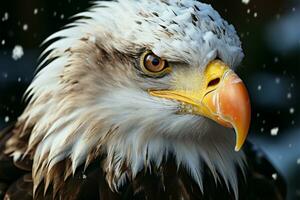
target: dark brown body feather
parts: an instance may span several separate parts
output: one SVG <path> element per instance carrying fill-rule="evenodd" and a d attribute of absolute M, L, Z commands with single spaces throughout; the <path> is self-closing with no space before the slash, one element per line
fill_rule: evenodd
<path fill-rule="evenodd" d="M 14 162 L 11 157 L 4 154 L 5 144 L 9 137 L 11 137 L 13 128 L 10 127 L 0 133 L 0 198 L 15 200 L 45 199 L 84 200 L 90 199 L 113 200 L 142 200 L 146 199 L 151 200 L 163 199 L 178 200 L 184 199 L 187 200 L 211 200 L 216 199 L 229 200 L 234 199 L 233 193 L 227 190 L 225 183 L 221 182 L 215 183 L 213 178 L 208 169 L 204 165 L 204 192 L 202 193 L 197 185 L 185 170 L 180 167 L 177 169 L 174 159 L 170 156 L 160 168 L 153 168 L 141 171 L 134 180 L 128 180 L 120 189 L 118 193 L 111 190 L 108 185 L 105 179 L 105 175 L 101 169 L 101 165 L 104 158 L 99 158 L 93 161 L 91 165 L 85 170 L 83 166 L 77 169 L 76 173 L 68 178 L 64 182 L 64 173 L 65 165 L 69 163 L 65 160 L 54 167 L 55 173 L 56 184 L 51 184 L 46 191 L 44 182 L 36 190 L 35 197 L 33 194 L 33 185 L 31 171 L 31 162 L 30 158 L 26 158 L 22 161 Z M 261 199 L 284 200 L 286 193 L 285 184 L 282 178 L 279 174 L 276 180 L 272 180 L 272 174 L 277 172 L 260 151 L 254 148 L 251 144 L 246 144 L 245 149 L 248 163 L 248 167 L 246 171 L 246 182 L 241 172 L 239 176 L 239 199 L 246 200 L 256 200 Z"/>

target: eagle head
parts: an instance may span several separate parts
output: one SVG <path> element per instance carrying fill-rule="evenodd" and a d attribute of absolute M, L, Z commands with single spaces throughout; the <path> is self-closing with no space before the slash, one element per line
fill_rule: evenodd
<path fill-rule="evenodd" d="M 237 184 L 236 167 L 244 168 L 244 156 L 240 149 L 245 140 L 250 125 L 250 106 L 249 99 L 245 86 L 233 70 L 241 61 L 244 56 L 239 39 L 233 26 L 228 24 L 211 6 L 194 0 L 121 0 L 117 1 L 97 1 L 91 9 L 75 16 L 76 20 L 47 39 L 45 43 L 51 43 L 42 55 L 43 59 L 40 69 L 27 92 L 28 106 L 17 122 L 22 125 L 22 135 L 29 135 L 28 144 L 22 153 L 33 155 L 33 174 L 34 184 L 38 185 L 43 179 L 52 179 L 47 173 L 59 162 L 69 160 L 70 165 L 66 165 L 65 179 L 81 165 L 87 166 L 100 155 L 105 157 L 102 167 L 111 188 L 116 190 L 125 181 L 133 178 L 144 168 L 162 165 L 165 158 L 172 154 L 178 166 L 183 166 L 203 190 L 202 165 L 206 165 L 217 180 L 220 176 L 237 194 Z"/>

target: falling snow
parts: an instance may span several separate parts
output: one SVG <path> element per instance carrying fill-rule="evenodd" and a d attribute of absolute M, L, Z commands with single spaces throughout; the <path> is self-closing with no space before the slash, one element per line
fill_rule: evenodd
<path fill-rule="evenodd" d="M 273 179 L 276 180 L 277 180 L 278 175 L 276 174 L 278 173 L 273 173 L 272 176 Z"/>
<path fill-rule="evenodd" d="M 5 45 L 5 41 L 4 39 L 1 41 L 1 45 Z"/>
<path fill-rule="evenodd" d="M 12 58 L 15 60 L 17 60 L 21 58 L 24 54 L 23 47 L 19 45 L 16 45 L 13 50 L 12 53 Z"/>
<path fill-rule="evenodd" d="M 287 99 L 291 99 L 292 98 L 292 94 L 290 93 L 291 92 L 287 93 Z"/>
<path fill-rule="evenodd" d="M 6 79 L 8 76 L 8 74 L 7 73 L 3 73 L 3 77 Z"/>
<path fill-rule="evenodd" d="M 290 87 L 293 88 L 294 86 L 293 82 L 292 84 L 291 82 Z"/>
<path fill-rule="evenodd" d="M 33 12 L 34 15 L 38 14 L 38 9 L 36 7 Z"/>
<path fill-rule="evenodd" d="M 3 14 L 5 15 L 2 17 L 2 21 L 4 21 L 8 20 L 9 16 L 7 12 Z"/>
<path fill-rule="evenodd" d="M 261 128 L 260 131 L 263 132 L 264 132 L 264 128 Z"/>
<path fill-rule="evenodd" d="M 277 136 L 279 131 L 279 129 L 280 128 L 276 127 L 272 129 L 271 130 L 270 132 L 272 136 Z"/>
<path fill-rule="evenodd" d="M 295 112 L 295 109 L 293 107 L 289 109 L 289 113 L 292 114 L 296 113 Z"/>
<path fill-rule="evenodd" d="M 5 116 L 4 120 L 6 124 L 7 123 L 8 123 L 10 119 L 9 116 Z"/>
<path fill-rule="evenodd" d="M 28 30 L 28 25 L 26 24 L 23 25 L 23 30 L 26 31 Z"/>
<path fill-rule="evenodd" d="M 258 85 L 257 89 L 259 92 L 262 88 L 262 86 L 260 85 Z"/>
<path fill-rule="evenodd" d="M 249 4 L 250 0 L 242 0 L 242 3 L 247 4 L 245 5 Z"/>
<path fill-rule="evenodd" d="M 300 158 L 297 159 L 297 164 L 300 165 Z"/>

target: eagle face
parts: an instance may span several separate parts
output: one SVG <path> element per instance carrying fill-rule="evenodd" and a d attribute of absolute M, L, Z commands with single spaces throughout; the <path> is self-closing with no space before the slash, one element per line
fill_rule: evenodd
<path fill-rule="evenodd" d="M 175 1 L 144 0 L 138 1 L 122 0 L 118 1 L 99 1 L 88 11 L 77 15 L 78 19 L 67 27 L 48 38 L 47 42 L 55 40 L 44 52 L 45 59 L 41 63 L 43 67 L 36 76 L 28 90 L 29 104 L 18 121 L 22 135 L 30 135 L 27 148 L 13 150 L 16 160 L 20 154 L 30 154 L 33 158 L 33 176 L 36 187 L 43 179 L 54 180 L 46 174 L 59 162 L 68 159 L 72 164 L 66 170 L 74 173 L 77 167 L 83 164 L 87 165 L 102 154 L 107 156 L 102 168 L 107 174 L 107 180 L 111 188 L 115 190 L 128 178 L 133 179 L 138 172 L 154 163 L 158 168 L 162 163 L 164 158 L 171 154 L 175 157 L 178 165 L 184 166 L 202 189 L 203 185 L 201 164 L 207 165 L 215 177 L 221 176 L 237 195 L 237 187 L 236 166 L 243 168 L 243 153 L 233 151 L 240 149 L 246 137 L 250 121 L 250 103 L 245 87 L 233 70 L 242 61 L 243 55 L 240 41 L 233 27 L 223 20 L 211 6 L 192 0 Z M 236 139 L 232 129 L 227 127 L 235 128 Z M 72 173 L 64 173 L 68 176 Z"/>

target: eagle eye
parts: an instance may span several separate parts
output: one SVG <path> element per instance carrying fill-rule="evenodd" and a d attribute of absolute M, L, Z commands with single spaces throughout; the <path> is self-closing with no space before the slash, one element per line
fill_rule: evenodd
<path fill-rule="evenodd" d="M 161 76 L 169 72 L 171 68 L 169 66 L 167 61 L 154 54 L 154 53 L 150 51 L 146 51 L 141 57 L 141 59 L 140 63 L 142 71 L 147 75 L 154 76 Z"/>

